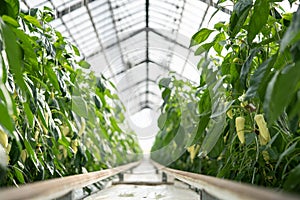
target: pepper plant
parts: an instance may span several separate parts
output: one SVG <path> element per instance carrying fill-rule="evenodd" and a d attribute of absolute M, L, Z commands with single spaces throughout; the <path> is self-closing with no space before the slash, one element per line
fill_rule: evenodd
<path fill-rule="evenodd" d="M 300 75 L 300 9 L 292 13 L 285 12 L 279 4 L 283 1 L 247 0 L 237 0 L 232 2 L 234 4 L 229 22 L 219 22 L 215 24 L 213 29 L 203 28 L 193 35 L 190 46 L 198 46 L 194 54 L 201 56 L 198 66 L 201 71 L 200 82 L 194 96 L 198 96 L 197 119 L 193 129 L 188 133 L 194 134 L 193 140 L 186 143 L 186 150 L 179 159 L 174 160 L 170 166 L 184 170 L 260 185 L 274 187 L 288 191 L 300 192 L 300 164 L 299 109 L 300 101 L 299 97 Z M 161 144 L 155 148 L 162 148 L 167 141 L 163 138 L 157 136 L 155 144 Z M 299 4 L 299 1 L 288 1 L 292 4 Z M 226 0 L 220 0 L 220 6 Z M 193 156 L 197 154 L 197 159 Z"/>
<path fill-rule="evenodd" d="M 46 7 L 42 10 L 31 9 L 27 12 L 20 12 L 19 0 L 6 0 L 0 2 L 0 88 L 0 172 L 0 186 L 14 185 L 46 179 L 108 168 L 112 167 L 139 159 L 141 151 L 135 135 L 127 126 L 123 115 L 125 109 L 117 95 L 114 85 L 103 76 L 97 77 L 87 70 L 90 66 L 86 61 L 80 59 L 80 51 L 73 45 L 60 33 L 52 28 L 49 23 L 54 17 L 52 10 Z"/>

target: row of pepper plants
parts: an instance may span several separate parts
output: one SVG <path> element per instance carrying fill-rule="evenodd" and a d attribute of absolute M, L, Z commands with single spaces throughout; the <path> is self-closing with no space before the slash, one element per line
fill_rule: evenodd
<path fill-rule="evenodd" d="M 190 47 L 196 47 L 195 54 L 200 56 L 198 67 L 201 73 L 199 84 L 192 86 L 186 82 L 182 82 L 184 90 L 178 90 L 176 77 L 161 79 L 160 85 L 164 102 L 161 108 L 161 115 L 158 121 L 160 130 L 153 145 L 151 156 L 154 160 L 178 169 L 259 185 L 270 187 L 292 192 L 300 192 L 300 130 L 299 125 L 300 111 L 300 9 L 293 13 L 285 12 L 279 4 L 282 0 L 237 0 L 232 2 L 234 5 L 229 22 L 219 22 L 215 24 L 213 29 L 203 28 L 192 36 Z M 186 114 L 186 107 L 194 108 L 194 113 Z M 299 1 L 289 0 L 290 4 L 299 5 Z M 180 97 L 188 95 L 192 97 L 183 101 Z M 181 152 L 175 156 L 167 152 Z M 220 0 L 219 6 L 226 1 Z M 176 140 L 178 134 L 181 140 Z M 189 125 L 184 121 L 189 120 Z M 180 136 L 184 131 L 184 137 Z"/>
<path fill-rule="evenodd" d="M 5 0 L 0 2 L 0 88 L 0 186 L 16 185 L 41 180 L 104 169 L 138 160 L 141 152 L 136 136 L 128 126 L 124 118 L 125 108 L 116 94 L 116 90 L 113 84 L 102 76 L 98 77 L 87 69 L 91 66 L 85 61 L 80 59 L 80 51 L 73 45 L 60 33 L 52 28 L 50 24 L 54 16 L 52 11 L 46 7 L 42 10 L 32 9 L 26 12 L 20 12 L 19 0 Z"/>

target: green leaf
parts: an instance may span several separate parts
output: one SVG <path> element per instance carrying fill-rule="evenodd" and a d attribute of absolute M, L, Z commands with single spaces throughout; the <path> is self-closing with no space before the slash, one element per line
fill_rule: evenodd
<path fill-rule="evenodd" d="M 7 15 L 15 19 L 16 19 L 19 14 L 20 9 L 20 5 L 18 0 L 2 0 L 0 4 L 0 15 Z"/>
<path fill-rule="evenodd" d="M 188 145 L 190 146 L 194 144 L 199 143 L 200 139 L 203 135 L 208 124 L 210 120 L 210 113 L 208 113 L 200 117 L 199 122 L 196 128 L 197 128 L 197 130 L 196 134 L 191 137 L 195 136 L 194 137 L 193 140 L 191 141 L 193 142 Z"/>
<path fill-rule="evenodd" d="M 245 89 L 246 87 L 246 83 L 248 75 L 249 72 L 251 67 L 252 61 L 253 59 L 260 50 L 259 48 L 255 48 L 251 50 L 250 54 L 247 59 L 245 63 L 243 65 L 241 70 L 240 77 L 241 84 Z"/>
<path fill-rule="evenodd" d="M 283 185 L 284 190 L 289 191 L 299 191 L 300 185 L 300 164 L 298 164 L 295 168 L 290 171 L 288 176 L 286 180 Z"/>
<path fill-rule="evenodd" d="M 41 106 L 38 106 L 37 112 L 39 117 L 40 118 L 43 125 L 47 128 L 48 128 L 48 120 L 46 123 L 46 121 L 43 109 L 42 110 Z"/>
<path fill-rule="evenodd" d="M 115 119 L 116 118 L 110 117 L 110 121 L 112 126 L 117 132 L 122 133 L 122 131 L 118 125 Z"/>
<path fill-rule="evenodd" d="M 95 105 L 99 110 L 102 106 L 102 105 L 101 101 L 97 95 L 94 95 L 93 97 Z"/>
<path fill-rule="evenodd" d="M 77 47 L 73 45 L 72 46 L 73 50 L 76 56 L 80 56 L 80 53 Z"/>
<path fill-rule="evenodd" d="M 9 115 L 13 115 L 15 110 L 14 100 L 11 96 L 9 92 L 5 86 L 4 84 L 0 83 L 0 99 L 4 101 L 3 104 L 5 104 L 7 110 Z"/>
<path fill-rule="evenodd" d="M 272 79 L 268 85 L 266 93 L 264 105 L 264 109 L 267 115 L 268 119 L 272 122 L 277 119 L 279 115 L 283 112 L 287 105 L 290 103 L 292 95 L 294 94 L 298 84 L 299 84 L 300 78 L 300 61 L 296 62 L 298 63 L 288 65 L 280 71 L 277 72 Z"/>
<path fill-rule="evenodd" d="M 167 113 L 163 113 L 159 116 L 158 121 L 158 127 L 161 129 L 163 129 L 168 116 Z"/>
<path fill-rule="evenodd" d="M 165 88 L 165 89 L 162 93 L 162 97 L 165 103 L 166 102 L 169 100 L 171 93 L 171 89 L 167 88 Z"/>
<path fill-rule="evenodd" d="M 214 27 L 215 29 L 220 31 L 223 27 L 223 29 L 226 28 L 225 22 L 219 22 L 215 24 Z"/>
<path fill-rule="evenodd" d="M 210 153 L 210 152 L 214 147 L 222 134 L 226 124 L 226 113 L 215 118 L 210 120 L 211 122 L 208 126 L 207 134 L 205 137 L 200 149 L 198 156 L 203 157 Z"/>
<path fill-rule="evenodd" d="M 23 173 L 19 168 L 15 167 L 13 167 L 15 174 L 15 175 L 19 182 L 23 184 L 24 182 L 25 184 L 25 182 L 24 178 Z"/>
<path fill-rule="evenodd" d="M 233 39 L 236 35 L 238 33 L 245 22 L 245 21 L 252 6 L 252 0 L 240 0 L 234 5 L 233 12 L 230 18 L 229 31 L 229 36 Z"/>
<path fill-rule="evenodd" d="M 27 21 L 31 23 L 33 25 L 37 27 L 42 29 L 42 27 L 40 23 L 37 18 L 34 17 L 30 15 L 25 15 L 23 18 Z"/>
<path fill-rule="evenodd" d="M 0 114 L 1 112 L 0 119 L 0 124 L 5 128 L 12 133 L 14 129 L 14 126 L 11 118 L 8 112 L 6 105 L 3 105 L 1 101 L 0 103 Z"/>
<path fill-rule="evenodd" d="M 251 43 L 256 36 L 261 30 L 262 28 L 267 22 L 270 10 L 269 3 L 269 1 L 267 0 L 256 0 L 254 6 L 253 13 L 251 16 L 248 28 L 248 38 L 247 36 L 248 43 Z"/>
<path fill-rule="evenodd" d="M 26 102 L 22 105 L 24 105 L 24 110 L 26 114 L 29 124 L 31 127 L 32 128 L 34 128 L 34 116 L 31 111 L 30 108 L 29 104 Z"/>
<path fill-rule="evenodd" d="M 212 30 L 205 28 L 200 29 L 197 33 L 196 33 L 193 35 L 190 43 L 190 47 L 197 45 L 201 43 L 206 40 L 209 36 L 214 30 Z"/>
<path fill-rule="evenodd" d="M 233 100 L 229 102 L 223 102 L 223 99 L 221 98 L 219 98 L 214 104 L 213 106 L 212 113 L 210 117 L 213 118 L 217 117 L 225 113 L 231 106 L 234 102 L 234 100 Z"/>
<path fill-rule="evenodd" d="M 159 82 L 159 86 L 161 90 L 162 87 L 167 88 L 168 88 L 170 83 L 171 83 L 171 78 L 162 78 Z"/>
<path fill-rule="evenodd" d="M 44 69 L 45 69 L 47 73 L 47 77 L 48 76 L 51 83 L 55 89 L 55 90 L 60 91 L 60 87 L 57 75 L 56 74 L 54 71 L 53 67 L 51 66 L 45 66 Z"/>
<path fill-rule="evenodd" d="M 37 13 L 39 9 L 37 8 L 30 8 L 29 10 L 29 14 L 32 16 L 36 16 L 36 12 Z"/>
<path fill-rule="evenodd" d="M 87 104 L 85 100 L 80 96 L 72 96 L 72 109 L 78 116 L 86 118 L 88 117 L 88 113 Z"/>
<path fill-rule="evenodd" d="M 200 100 L 199 101 L 199 114 L 200 112 L 199 122 L 198 122 L 196 135 L 195 135 L 191 144 L 191 145 L 194 144 L 199 143 L 200 139 L 203 135 L 205 131 L 210 120 L 211 112 L 211 100 L 208 89 L 206 89 L 203 94 Z"/>
<path fill-rule="evenodd" d="M 83 68 L 88 69 L 92 66 L 86 61 L 82 60 L 78 62 L 78 65 Z"/>
<path fill-rule="evenodd" d="M 298 9 L 296 13 L 294 13 L 293 19 L 291 23 L 283 37 L 280 44 L 280 52 L 283 52 L 287 47 L 288 46 L 294 43 L 300 39 L 300 7 L 298 7 Z"/>
<path fill-rule="evenodd" d="M 21 46 L 24 53 L 25 61 L 24 59 L 25 63 L 31 68 L 28 70 L 38 70 L 38 62 L 36 54 L 32 43 L 34 42 L 24 31 L 17 29 L 13 29 L 13 30 L 17 37 L 20 41 L 20 46 Z"/>
<path fill-rule="evenodd" d="M 275 55 L 268 59 L 264 62 L 256 69 L 254 73 L 250 78 L 250 85 L 246 93 L 246 97 L 245 98 L 246 100 L 257 96 L 259 91 L 266 83 L 267 82 L 262 80 L 266 80 L 266 78 L 270 72 L 271 69 L 276 61 L 277 55 Z"/>
<path fill-rule="evenodd" d="M 215 43 L 213 42 L 209 43 L 204 44 L 197 48 L 197 49 L 194 54 L 195 55 L 200 55 L 205 52 L 208 52 L 212 46 L 214 46 Z"/>
<path fill-rule="evenodd" d="M 226 37 L 225 36 L 224 32 L 220 32 L 222 33 L 217 34 L 214 39 L 214 47 L 213 45 L 214 50 L 219 54 L 217 55 L 221 55 L 221 53 L 225 44 Z"/>
<path fill-rule="evenodd" d="M 281 162 L 283 158 L 294 152 L 296 148 L 297 142 L 296 142 L 288 148 L 281 154 L 280 153 L 279 160 L 278 158 L 275 168 L 276 170 L 277 168 Z"/>
<path fill-rule="evenodd" d="M 4 45 L 7 56 L 9 67 L 14 77 L 14 79 L 18 86 L 24 91 L 25 91 L 25 85 L 22 73 L 23 72 L 22 63 L 22 55 L 20 49 L 20 48 L 16 42 L 17 40 L 16 36 L 14 34 L 10 28 L 3 22 L 1 18 L 0 19 L 0 31 L 2 31 L 4 38 Z"/>
<path fill-rule="evenodd" d="M 19 157 L 21 153 L 21 144 L 19 140 L 16 140 L 19 138 L 15 138 L 12 140 L 11 147 L 9 154 L 10 160 L 10 164 L 13 165 L 19 160 Z"/>
<path fill-rule="evenodd" d="M 5 15 L 2 16 L 3 21 L 11 25 L 16 28 L 18 28 L 20 26 L 18 22 L 19 21 L 17 21 L 13 18 L 9 16 Z"/>
<path fill-rule="evenodd" d="M 27 152 L 29 156 L 33 162 L 36 168 L 37 170 L 38 168 L 38 162 L 37 157 L 35 152 L 30 144 L 27 139 L 24 139 L 23 141 Z"/>

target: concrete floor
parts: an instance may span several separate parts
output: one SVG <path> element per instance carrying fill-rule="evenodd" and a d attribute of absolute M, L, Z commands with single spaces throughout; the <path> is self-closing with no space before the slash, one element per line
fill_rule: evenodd
<path fill-rule="evenodd" d="M 105 189 L 100 191 L 99 192 L 88 197 L 86 200 L 142 200 L 146 199 L 157 200 L 199 200 L 200 198 L 199 194 L 189 189 L 187 185 L 180 182 L 172 180 L 168 176 L 168 182 L 172 182 L 175 184 L 163 184 L 162 181 L 161 174 L 156 174 L 155 169 L 148 159 L 145 159 L 139 166 L 133 169 L 132 173 L 128 173 L 124 174 L 124 182 L 128 184 L 122 184 L 112 185 Z M 147 183 L 152 184 L 154 185 L 147 185 Z M 118 181 L 118 179 L 115 180 Z"/>

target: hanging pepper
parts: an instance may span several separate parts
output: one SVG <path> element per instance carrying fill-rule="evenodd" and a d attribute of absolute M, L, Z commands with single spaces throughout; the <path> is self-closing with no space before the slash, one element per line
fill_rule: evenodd
<path fill-rule="evenodd" d="M 187 147 L 187 150 L 190 154 L 190 158 L 193 164 L 193 161 L 196 155 L 200 149 L 200 145 L 197 144 L 196 146 L 195 144 L 189 147 Z"/>
<path fill-rule="evenodd" d="M 235 121 L 236 127 L 236 131 L 239 139 L 242 144 L 246 143 L 245 142 L 244 132 L 245 118 L 243 117 L 237 117 Z"/>
<path fill-rule="evenodd" d="M 8 145 L 8 137 L 6 133 L 0 129 L 0 143 L 3 147 L 4 148 L 6 149 Z"/>
<path fill-rule="evenodd" d="M 267 123 L 266 123 L 262 114 L 258 114 L 256 115 L 255 115 L 254 119 L 257 125 L 258 125 L 259 131 L 259 136 L 258 134 L 259 140 L 261 145 L 266 145 L 270 140 L 271 139 L 267 125 Z"/>

